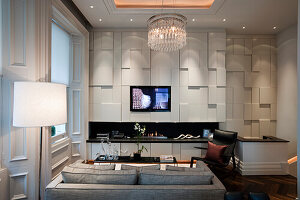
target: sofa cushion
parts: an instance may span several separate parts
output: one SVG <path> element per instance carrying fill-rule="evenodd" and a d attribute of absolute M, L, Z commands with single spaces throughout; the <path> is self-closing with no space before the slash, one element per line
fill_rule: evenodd
<path fill-rule="evenodd" d="M 226 145 L 217 145 L 209 141 L 208 142 L 208 147 L 206 155 L 204 159 L 210 160 L 218 163 L 223 164 L 223 156 L 225 151 L 228 146 Z"/>
<path fill-rule="evenodd" d="M 90 169 L 105 170 L 114 170 L 115 168 L 115 164 L 98 165 L 95 165 L 80 163 L 72 163 L 74 164 L 70 164 L 69 167 L 75 168 Z"/>
<path fill-rule="evenodd" d="M 210 172 L 191 172 L 173 171 L 151 170 L 141 170 L 139 177 L 139 184 L 142 185 L 210 185 L 212 182 L 213 174 Z"/>
<path fill-rule="evenodd" d="M 160 170 L 160 166 L 159 164 L 157 165 L 141 166 L 135 166 L 123 164 L 121 166 L 121 170 L 133 170 L 133 169 L 137 170 L 138 174 L 142 169 L 155 170 Z"/>
<path fill-rule="evenodd" d="M 194 168 L 186 167 L 182 167 L 167 165 L 166 168 L 167 171 L 180 171 L 185 172 L 183 171 L 188 172 L 199 172 L 203 171 L 202 172 L 206 170 L 203 168 Z"/>
<path fill-rule="evenodd" d="M 104 170 L 91 169 L 73 168 L 66 166 L 61 173 L 64 183 L 70 183 L 91 184 L 106 184 L 127 185 L 132 185 L 137 183 L 137 174 L 136 170 L 110 170 L 102 171 Z"/>

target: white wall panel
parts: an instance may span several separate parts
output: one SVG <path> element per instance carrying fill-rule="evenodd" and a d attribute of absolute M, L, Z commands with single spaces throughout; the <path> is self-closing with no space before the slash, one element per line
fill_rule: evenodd
<path fill-rule="evenodd" d="M 187 44 L 184 48 L 177 52 L 169 53 L 150 51 L 147 45 L 147 32 L 94 32 L 94 52 L 91 65 L 90 82 L 90 102 L 90 118 L 94 121 L 184 121 L 224 121 L 226 114 L 226 108 L 225 104 L 226 96 L 226 75 L 225 62 L 226 34 L 223 32 L 210 33 L 204 32 L 192 33 L 188 33 Z M 171 112 L 147 113 L 130 112 L 130 104 L 129 85 L 154 85 L 171 86 L 172 96 Z M 116 112 L 115 114 L 107 113 L 108 106 Z M 208 64 L 209 60 L 214 63 L 209 72 L 208 68 Z"/>
<path fill-rule="evenodd" d="M 11 13 L 10 14 L 11 19 L 10 30 L 10 65 L 23 66 L 27 65 L 26 64 L 26 31 L 27 19 L 26 10 L 27 6 L 26 5 L 26 0 L 11 0 L 10 3 L 11 8 L 10 9 Z"/>
<path fill-rule="evenodd" d="M 10 199 L 27 199 L 28 197 L 28 182 L 27 178 L 28 176 L 28 172 L 26 172 L 22 173 L 14 174 L 10 175 Z"/>

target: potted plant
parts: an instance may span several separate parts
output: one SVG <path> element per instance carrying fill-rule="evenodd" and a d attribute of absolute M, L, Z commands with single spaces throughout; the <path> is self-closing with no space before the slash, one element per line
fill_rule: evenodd
<path fill-rule="evenodd" d="M 146 128 L 145 124 L 142 128 L 141 125 L 139 123 L 135 123 L 134 128 L 134 129 L 136 133 L 135 138 L 136 138 L 137 152 L 134 152 L 134 159 L 136 160 L 140 160 L 141 158 L 141 154 L 145 149 L 148 152 L 147 148 L 143 145 L 140 145 L 141 139 L 144 134 L 146 130 Z"/>

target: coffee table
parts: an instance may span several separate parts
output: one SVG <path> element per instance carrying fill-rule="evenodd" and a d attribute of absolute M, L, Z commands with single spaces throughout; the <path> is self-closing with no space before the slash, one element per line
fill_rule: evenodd
<path fill-rule="evenodd" d="M 173 157 L 173 161 L 171 162 L 162 161 L 161 162 L 160 157 L 141 157 L 141 159 L 140 160 L 136 160 L 132 157 L 128 156 L 120 156 L 119 155 L 118 160 L 100 160 L 97 158 L 92 162 L 97 163 L 123 163 L 144 164 L 178 164 L 178 163 L 175 157 Z"/>

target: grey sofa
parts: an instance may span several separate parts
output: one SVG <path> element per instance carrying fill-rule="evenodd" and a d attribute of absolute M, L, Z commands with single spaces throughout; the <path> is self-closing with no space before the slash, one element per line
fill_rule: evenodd
<path fill-rule="evenodd" d="M 214 176 L 211 184 L 207 185 L 119 185 L 97 184 L 85 184 L 63 183 L 63 179 L 62 175 L 60 175 L 52 181 L 46 188 L 45 197 L 46 200 L 70 200 L 89 199 L 94 200 L 98 199 L 121 200 L 161 200 L 159 199 L 166 200 L 192 200 L 196 199 L 203 200 L 219 200 L 224 199 L 225 188 L 218 178 Z M 198 162 L 196 167 L 202 167 L 206 168 L 206 171 L 209 170 L 203 163 Z"/>

